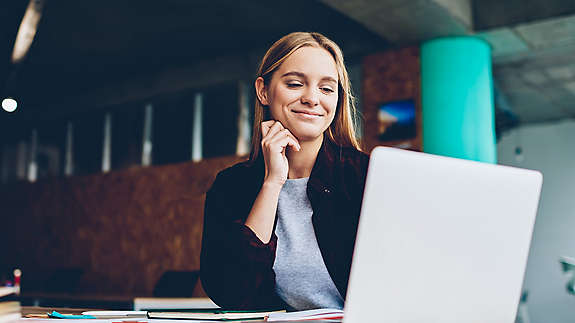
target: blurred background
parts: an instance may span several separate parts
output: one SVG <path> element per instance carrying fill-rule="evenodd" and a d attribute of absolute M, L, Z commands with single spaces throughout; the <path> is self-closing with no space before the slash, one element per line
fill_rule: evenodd
<path fill-rule="evenodd" d="M 449 98 L 451 90 L 471 98 L 477 95 L 477 79 L 450 78 L 439 90 L 427 84 L 438 84 L 427 66 L 444 63 L 429 58 L 433 40 L 483 42 L 487 55 L 481 66 L 488 77 L 484 104 L 465 103 L 466 109 L 486 111 L 484 120 L 453 119 L 447 122 L 459 124 L 465 146 L 488 145 L 487 161 L 543 171 L 544 186 L 524 284 L 524 322 L 572 322 L 575 315 L 575 297 L 569 293 L 559 257 L 575 255 L 575 72 L 575 2 L 571 0 L 317 0 L 270 1 L 112 0 L 91 1 L 13 0 L 0 3 L 0 174 L 0 268 L 6 280 L 15 267 L 22 268 L 22 296 L 39 305 L 55 299 L 127 302 L 135 296 L 205 296 L 197 277 L 204 195 L 218 171 L 242 159 L 249 153 L 254 96 L 253 83 L 258 63 L 267 48 L 280 37 L 292 31 L 320 31 L 342 47 L 361 115 L 359 132 L 367 150 L 381 144 L 434 153 L 430 137 L 441 141 L 442 132 L 430 134 L 429 116 L 435 114 L 430 95 Z M 448 52 L 472 66 L 476 63 L 473 53 L 458 50 Z M 467 157 L 483 161 L 481 149 Z M 465 77 L 465 70 L 450 72 Z"/>

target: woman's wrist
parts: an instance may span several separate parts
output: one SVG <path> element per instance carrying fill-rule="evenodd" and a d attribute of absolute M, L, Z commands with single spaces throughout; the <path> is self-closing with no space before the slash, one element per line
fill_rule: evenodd
<path fill-rule="evenodd" d="M 285 180 L 277 179 L 273 179 L 269 178 L 271 179 L 264 179 L 264 181 L 262 185 L 262 189 L 264 189 L 280 192 L 285 182 Z"/>
<path fill-rule="evenodd" d="M 250 228 L 261 241 L 266 244 L 270 241 L 276 216 L 277 204 L 283 184 L 276 181 L 269 181 L 266 179 L 263 184 L 251 210 L 245 222 L 245 225 Z"/>

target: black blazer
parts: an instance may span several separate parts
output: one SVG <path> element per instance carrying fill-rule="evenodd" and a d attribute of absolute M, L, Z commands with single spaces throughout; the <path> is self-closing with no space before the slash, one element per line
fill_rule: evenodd
<path fill-rule="evenodd" d="M 277 238 L 274 232 L 269 243 L 264 244 L 244 223 L 260 190 L 264 177 L 265 167 L 262 155 L 256 161 L 239 163 L 219 173 L 206 197 L 200 268 L 200 276 L 205 291 L 214 302 L 224 308 L 250 309 L 267 308 L 286 308 L 284 304 L 275 291 L 275 274 L 272 268 L 275 258 Z M 368 165 L 368 155 L 353 148 L 338 146 L 326 139 L 322 145 L 308 181 L 307 192 L 313 211 L 312 220 L 317 240 L 324 262 L 331 277 L 341 294 L 345 298 Z"/>

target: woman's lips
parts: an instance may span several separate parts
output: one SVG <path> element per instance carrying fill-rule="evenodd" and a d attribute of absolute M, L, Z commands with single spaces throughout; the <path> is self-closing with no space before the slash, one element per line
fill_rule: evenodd
<path fill-rule="evenodd" d="M 320 113 L 311 111 L 299 110 L 292 110 L 292 112 L 296 113 L 296 114 L 308 117 L 320 117 L 323 115 Z"/>

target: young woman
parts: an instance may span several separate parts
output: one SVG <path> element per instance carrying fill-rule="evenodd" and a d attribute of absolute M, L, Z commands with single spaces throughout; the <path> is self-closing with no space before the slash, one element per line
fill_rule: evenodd
<path fill-rule="evenodd" d="M 271 46 L 262 60 L 255 83 L 256 96 L 254 130 L 250 160 L 236 165 L 219 173 L 206 198 L 201 260 L 201 278 L 205 291 L 220 307 L 240 309 L 277 308 L 296 310 L 319 308 L 343 308 L 348 281 L 368 162 L 368 156 L 362 152 L 355 136 L 353 99 L 349 80 L 340 48 L 332 41 L 318 33 L 297 32 L 286 35 Z"/>

